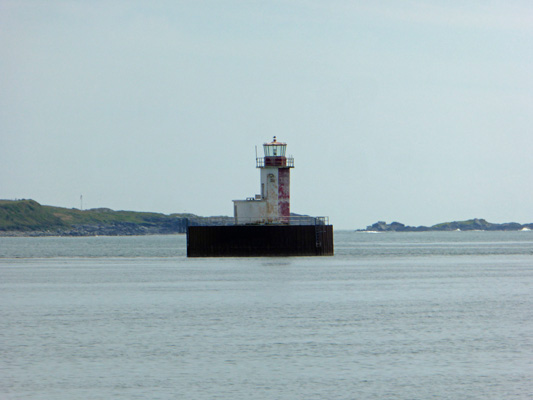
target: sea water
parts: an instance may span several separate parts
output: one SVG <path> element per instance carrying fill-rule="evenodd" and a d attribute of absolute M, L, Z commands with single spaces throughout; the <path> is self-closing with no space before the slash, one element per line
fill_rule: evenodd
<path fill-rule="evenodd" d="M 334 257 L 186 259 L 185 236 L 58 238 L 0 238 L 0 399 L 431 399 L 532 399 L 533 391 L 533 232 L 468 232 L 368 234 L 336 231 Z"/>

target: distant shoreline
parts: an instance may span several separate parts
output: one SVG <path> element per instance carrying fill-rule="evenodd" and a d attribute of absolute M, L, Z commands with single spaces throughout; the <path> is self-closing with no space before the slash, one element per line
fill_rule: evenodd
<path fill-rule="evenodd" d="M 0 231 L 0 237 L 18 238 L 21 237 L 31 238 L 46 237 L 119 237 L 152 236 L 170 236 L 172 235 L 181 236 L 186 234 L 181 232 L 177 233 L 152 233 L 124 234 L 120 233 L 112 234 L 73 234 L 61 232 L 54 232 L 32 231 Z"/>
<path fill-rule="evenodd" d="M 33 200 L 0 200 L 0 236 L 19 237 L 29 237 L 64 236 L 68 237 L 113 236 L 135 236 L 181 234 L 186 233 L 188 224 L 203 224 L 206 218 L 191 214 L 172 214 L 168 215 L 160 213 L 125 211 L 116 211 L 105 208 L 82 210 L 42 205 Z M 217 217 L 217 222 L 224 225 L 230 218 L 228 217 Z M 210 216 L 210 220 L 215 218 Z"/>
<path fill-rule="evenodd" d="M 222 225 L 233 223 L 233 218 L 225 216 L 209 217 L 204 217 L 189 213 L 165 215 L 161 213 L 126 211 L 116 211 L 105 208 L 82 210 L 42 205 L 33 200 L 0 200 L 0 237 L 80 237 L 103 236 L 133 236 L 186 234 L 188 224 L 196 225 L 215 222 Z M 476 219 L 462 221 L 456 221 L 437 224 L 429 227 L 423 226 L 408 226 L 398 222 L 387 223 L 380 221 L 368 226 L 364 229 L 357 229 L 356 232 L 420 232 L 443 231 L 510 231 L 533 230 L 533 223 L 521 224 L 514 222 L 499 224 L 490 223 L 483 219 Z"/>
<path fill-rule="evenodd" d="M 424 232 L 447 231 L 526 231 L 533 230 L 533 223 L 523 224 L 512 222 L 499 224 L 487 222 L 485 219 L 477 219 L 470 219 L 472 220 L 447 222 L 434 225 L 429 227 L 425 226 L 407 226 L 398 222 L 393 222 L 389 224 L 383 221 L 379 221 L 366 227 L 366 229 L 358 229 L 357 232 Z"/>

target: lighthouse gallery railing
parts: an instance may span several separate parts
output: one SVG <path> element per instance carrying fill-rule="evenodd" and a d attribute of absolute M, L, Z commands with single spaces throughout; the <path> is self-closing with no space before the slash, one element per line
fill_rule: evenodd
<path fill-rule="evenodd" d="M 199 226 L 246 225 L 319 225 L 317 226 L 329 225 L 329 217 L 323 216 L 316 217 L 308 216 L 290 216 L 292 217 L 269 218 L 258 219 L 257 217 L 244 218 L 238 217 L 238 225 L 236 222 L 234 217 L 213 217 L 193 218 L 189 219 L 189 225 Z"/>
<path fill-rule="evenodd" d="M 294 158 L 292 157 L 280 157 L 278 162 L 274 162 L 271 166 L 276 166 L 294 168 Z M 261 168 L 265 167 L 265 157 L 257 157 L 256 160 L 256 168 Z M 272 158 L 274 157 L 270 157 L 268 158 Z"/>

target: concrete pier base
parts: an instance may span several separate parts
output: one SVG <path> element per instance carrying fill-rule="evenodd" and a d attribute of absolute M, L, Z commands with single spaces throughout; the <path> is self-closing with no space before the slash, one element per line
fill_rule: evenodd
<path fill-rule="evenodd" d="M 187 232 L 187 257 L 252 257 L 275 256 L 326 256 L 334 254 L 333 237 L 333 225 L 234 225 L 230 226 L 189 226 Z"/>

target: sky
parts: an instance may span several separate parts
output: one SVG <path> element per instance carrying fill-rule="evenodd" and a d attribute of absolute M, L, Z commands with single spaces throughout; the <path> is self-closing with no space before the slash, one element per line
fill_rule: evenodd
<path fill-rule="evenodd" d="M 291 170 L 291 212 L 328 217 L 336 229 L 361 229 L 379 220 L 417 226 L 482 217 L 491 222 L 533 222 L 533 4 L 530 0 L 406 1 L 231 0 L 163 1 L 0 0 L 0 199 L 33 199 L 42 204 L 73 208 L 92 208 L 206 215 L 233 215 L 233 199 L 244 199 L 260 192 L 259 171 L 255 167 L 255 148 L 275 137 L 287 144 L 287 153 L 294 157 L 295 168 Z"/>

